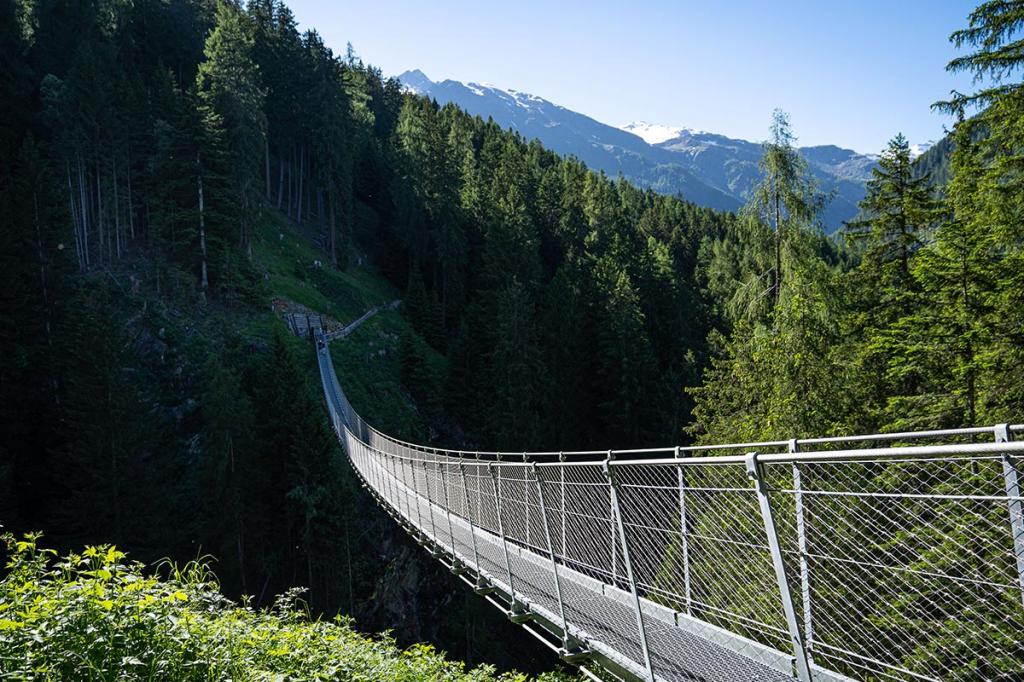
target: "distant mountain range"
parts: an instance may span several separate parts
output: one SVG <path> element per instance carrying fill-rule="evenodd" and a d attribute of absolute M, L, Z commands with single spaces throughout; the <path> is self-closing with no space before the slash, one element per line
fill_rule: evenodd
<path fill-rule="evenodd" d="M 444 103 L 451 102 L 470 113 L 515 130 L 528 139 L 535 138 L 557 153 L 576 156 L 590 167 L 614 177 L 620 174 L 641 186 L 669 194 L 677 194 L 694 203 L 722 210 L 737 210 L 747 201 L 759 178 L 758 162 L 762 153 L 761 144 L 707 132 L 637 121 L 620 128 L 608 125 L 534 95 L 491 85 L 447 80 L 434 82 L 418 69 L 402 73 L 398 78 L 406 89 Z M 831 232 L 858 213 L 857 204 L 865 195 L 865 184 L 878 158 L 831 145 L 800 148 L 823 191 L 835 193 L 824 213 L 823 224 Z M 915 150 L 918 154 L 927 147 L 922 145 Z"/>

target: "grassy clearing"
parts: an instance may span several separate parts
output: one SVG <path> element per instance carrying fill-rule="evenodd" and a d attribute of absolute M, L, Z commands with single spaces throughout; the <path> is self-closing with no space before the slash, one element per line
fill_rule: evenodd
<path fill-rule="evenodd" d="M 428 436 L 426 423 L 402 385 L 401 338 L 409 334 L 424 356 L 429 371 L 436 377 L 443 377 L 446 371 L 446 358 L 432 349 L 420 340 L 404 317 L 396 311 L 384 311 L 370 319 L 347 338 L 333 342 L 331 348 L 335 369 L 354 408 L 372 425 L 399 438 L 421 442 Z"/>
<path fill-rule="evenodd" d="M 398 437 L 421 440 L 427 436 L 425 421 L 402 386 L 401 341 L 403 336 L 410 337 L 422 354 L 431 373 L 442 378 L 446 371 L 446 359 L 424 343 L 401 314 L 393 311 L 383 311 L 366 322 L 350 336 L 332 344 L 332 354 L 338 374 L 352 403 L 370 423 Z M 369 268 L 353 265 L 344 273 L 326 265 L 317 268 L 313 263 L 327 259 L 324 252 L 312 244 L 279 216 L 268 213 L 259 228 L 254 243 L 254 259 L 259 270 L 263 272 L 265 286 L 271 296 L 285 298 L 344 322 L 353 320 L 372 307 L 395 300 L 401 295 L 386 279 Z M 281 322 L 274 314 L 255 314 L 245 321 L 244 335 L 250 338 L 269 339 L 275 327 L 280 328 Z M 307 342 L 296 340 L 300 345 L 309 346 Z M 311 356 L 309 366 L 315 366 Z"/>
<path fill-rule="evenodd" d="M 257 229 L 254 239 L 254 259 L 264 275 L 264 284 L 273 295 L 289 299 L 344 322 L 356 318 L 368 308 L 395 300 L 399 296 L 384 278 L 363 266 L 352 265 L 344 272 L 335 269 L 327 263 L 328 256 L 285 223 L 281 217 L 266 212 Z M 314 265 L 318 260 L 322 266 Z"/>

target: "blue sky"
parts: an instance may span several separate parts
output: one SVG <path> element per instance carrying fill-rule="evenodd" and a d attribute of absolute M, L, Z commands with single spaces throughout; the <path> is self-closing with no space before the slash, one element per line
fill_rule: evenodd
<path fill-rule="evenodd" d="M 535 94 L 615 126 L 638 120 L 701 129 L 756 141 L 766 137 L 771 110 L 778 106 L 789 112 L 800 145 L 837 144 L 863 152 L 877 152 L 898 131 L 915 144 L 940 137 L 949 119 L 928 107 L 954 89 L 971 90 L 970 77 L 945 73 L 944 66 L 956 54 L 947 36 L 965 24 L 974 0 L 827 0 L 792 2 L 781 0 L 583 2 L 557 0 L 504 2 L 434 0 L 430 2 L 289 0 L 302 29 L 315 27 L 338 53 L 351 41 L 359 55 L 391 76 L 418 67 L 435 81 L 447 78 L 490 83 Z"/>

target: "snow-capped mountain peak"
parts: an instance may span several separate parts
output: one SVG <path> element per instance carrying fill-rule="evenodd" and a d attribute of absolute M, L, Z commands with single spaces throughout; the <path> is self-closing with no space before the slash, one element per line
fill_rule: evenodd
<path fill-rule="evenodd" d="M 677 137 L 686 130 L 685 128 L 658 124 L 653 124 L 643 121 L 636 121 L 620 127 L 624 131 L 629 132 L 640 137 L 649 144 L 653 145 L 673 139 Z"/>
<path fill-rule="evenodd" d="M 934 139 L 923 143 L 917 143 L 909 145 L 911 159 L 915 159 L 923 154 L 935 144 Z"/>
<path fill-rule="evenodd" d="M 402 85 L 404 90 L 417 94 L 426 94 L 434 84 L 423 72 L 418 69 L 403 72 L 398 78 Z"/>

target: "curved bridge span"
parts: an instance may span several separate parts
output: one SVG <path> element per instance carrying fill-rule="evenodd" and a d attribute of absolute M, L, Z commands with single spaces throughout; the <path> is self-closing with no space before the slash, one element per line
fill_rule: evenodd
<path fill-rule="evenodd" d="M 326 341 L 318 335 L 318 360 L 329 416 L 357 474 L 382 507 L 420 543 L 479 594 L 590 675 L 625 679 L 707 681 L 786 680 L 1024 680 L 1024 517 L 1021 493 L 1024 442 L 1013 442 L 1024 424 L 954 430 L 631 451 L 507 453 L 444 450 L 403 442 L 376 431 L 355 413 L 337 380 Z"/>

